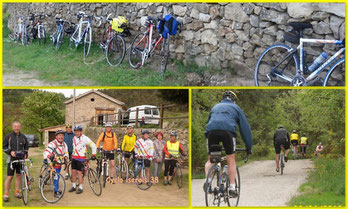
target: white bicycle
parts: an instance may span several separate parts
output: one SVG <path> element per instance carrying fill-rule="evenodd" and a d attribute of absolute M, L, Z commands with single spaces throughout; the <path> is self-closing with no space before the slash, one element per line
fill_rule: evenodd
<path fill-rule="evenodd" d="M 27 31 L 26 20 L 27 18 L 23 16 L 19 16 L 17 24 L 15 29 L 12 34 L 9 34 L 9 38 L 15 42 L 17 42 L 21 41 L 22 45 L 27 46 L 28 44 L 28 36 Z"/>
<path fill-rule="evenodd" d="M 92 20 L 96 20 L 99 21 L 98 27 L 102 24 L 102 19 L 103 18 L 92 15 L 87 15 L 83 12 L 80 11 L 77 16 L 77 18 L 79 21 L 74 32 L 71 37 L 69 46 L 71 49 L 74 45 L 76 49 L 80 44 L 84 43 L 84 57 L 87 57 L 89 54 L 92 42 L 92 30 L 91 26 Z"/>

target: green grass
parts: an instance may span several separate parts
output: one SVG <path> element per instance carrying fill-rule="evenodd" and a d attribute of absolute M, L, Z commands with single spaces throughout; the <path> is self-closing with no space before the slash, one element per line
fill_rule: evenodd
<path fill-rule="evenodd" d="M 314 160 L 315 170 L 310 173 L 306 183 L 300 186 L 299 190 L 301 194 L 291 199 L 288 204 L 292 206 L 329 206 L 345 206 L 345 160 L 343 157 L 339 158 L 327 158 L 323 157 Z"/>

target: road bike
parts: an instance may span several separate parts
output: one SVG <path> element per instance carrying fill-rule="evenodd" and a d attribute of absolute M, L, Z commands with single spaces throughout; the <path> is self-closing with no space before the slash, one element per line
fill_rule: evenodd
<path fill-rule="evenodd" d="M 170 159 L 173 160 L 177 161 L 176 162 L 174 173 L 172 177 L 172 181 L 174 179 L 176 179 L 177 184 L 179 189 L 182 188 L 183 181 L 182 170 L 181 161 L 181 157 L 179 156 L 174 156 Z"/>
<path fill-rule="evenodd" d="M 149 177 L 146 173 L 146 169 L 151 169 L 145 167 L 145 158 L 140 157 L 136 159 L 135 164 L 135 178 L 137 187 L 142 190 L 146 190 L 150 188 L 154 179 L 155 178 L 151 177 L 151 170 L 150 173 L 149 171 L 150 175 Z"/>
<path fill-rule="evenodd" d="M 301 22 L 292 22 L 288 24 L 294 29 L 292 33 L 285 33 L 283 38 L 287 41 L 294 44 L 299 44 L 295 49 L 283 44 L 277 44 L 269 47 L 259 57 L 255 68 L 254 77 L 255 86 L 269 86 L 273 85 L 278 86 L 286 85 L 295 86 L 306 86 L 317 85 L 319 84 L 323 86 L 345 86 L 345 58 L 344 54 L 345 50 L 345 39 L 341 40 L 335 40 L 315 39 L 303 38 L 303 30 L 307 28 L 312 28 L 311 23 Z M 330 57 L 324 58 L 319 62 L 314 61 L 312 65 L 308 67 L 306 60 L 306 52 L 304 48 L 304 43 L 329 44 L 336 44 L 340 49 Z M 325 74 L 321 73 L 326 69 L 329 69 Z"/>
<path fill-rule="evenodd" d="M 11 163 L 10 167 L 12 171 L 13 169 L 13 165 L 14 163 L 18 163 L 20 166 L 21 184 L 21 190 L 23 203 L 26 205 L 28 204 L 28 196 L 29 190 L 30 192 L 32 188 L 31 185 L 34 180 L 30 174 L 29 169 L 29 168 L 26 164 L 26 163 L 30 163 L 30 166 L 32 166 L 32 161 L 29 159 L 17 159 L 10 162 Z"/>
<path fill-rule="evenodd" d="M 285 151 L 283 143 L 282 145 L 280 145 L 281 152 L 280 153 L 279 166 L 281 174 L 282 176 L 283 174 L 285 165 L 284 160 L 284 153 Z"/>
<path fill-rule="evenodd" d="M 67 33 L 68 35 L 72 35 L 72 34 L 75 30 L 75 23 L 70 22 L 63 19 L 59 18 L 56 17 L 56 21 L 57 27 L 55 31 L 51 36 L 50 34 L 50 38 L 52 46 L 56 46 L 56 49 L 59 50 L 64 42 L 64 34 Z M 65 29 L 67 23 L 70 27 L 66 28 Z"/>
<path fill-rule="evenodd" d="M 98 177 L 100 178 L 102 175 L 103 183 L 103 188 L 105 188 L 106 184 L 106 182 L 111 183 L 113 183 L 109 175 L 109 159 L 107 158 L 107 154 L 109 153 L 113 154 L 115 152 L 113 151 L 108 151 L 102 150 L 101 153 L 102 158 L 101 159 L 97 159 L 97 169 L 96 167 Z"/>
<path fill-rule="evenodd" d="M 48 163 L 44 163 L 44 168 L 42 174 L 40 171 L 40 174 L 41 178 L 39 182 L 40 188 L 40 192 L 43 199 L 47 202 L 52 204 L 57 202 L 62 199 L 66 189 L 66 183 L 61 173 L 56 171 L 56 166 L 60 166 L 62 168 L 63 165 L 66 165 L 66 163 L 59 163 L 55 161 Z"/>
<path fill-rule="evenodd" d="M 32 42 L 36 39 L 38 40 L 38 44 L 45 44 L 46 42 L 46 33 L 45 28 L 43 23 L 43 19 L 49 16 L 45 14 L 37 14 L 31 13 L 29 18 L 30 22 L 28 32 L 29 30 L 29 38 L 30 42 Z M 37 16 L 37 21 L 36 19 Z"/>
<path fill-rule="evenodd" d="M 99 21 L 98 28 L 101 24 L 101 18 L 93 15 L 87 15 L 83 12 L 80 11 L 77 16 L 77 18 L 79 21 L 73 34 L 72 35 L 71 34 L 69 47 L 72 48 L 74 45 L 76 49 L 82 42 L 84 46 L 84 57 L 87 57 L 89 54 L 92 42 L 92 29 L 91 24 L 93 19 L 94 20 Z"/>
<path fill-rule="evenodd" d="M 125 159 L 125 152 L 118 150 L 117 152 L 116 161 L 116 165 L 115 167 L 116 171 L 116 175 L 124 180 L 126 180 L 129 176 L 129 167 L 127 161 Z"/>
<path fill-rule="evenodd" d="M 299 145 L 296 145 L 296 146 L 292 145 L 292 152 L 294 160 L 298 159 L 297 158 L 297 153 L 298 155 L 297 151 L 297 147 Z"/>
<path fill-rule="evenodd" d="M 227 168 L 229 167 L 226 164 L 223 168 L 221 162 L 225 161 L 227 157 L 222 157 L 221 153 L 224 149 L 219 145 L 212 145 L 210 149 L 212 151 L 210 154 L 210 161 L 215 164 L 209 169 L 207 177 L 205 183 L 205 198 L 206 206 L 220 206 L 222 200 L 228 206 L 238 206 L 239 201 L 240 197 L 241 187 L 240 173 L 237 165 L 236 167 L 235 188 L 238 196 L 234 198 L 231 197 L 228 192 L 228 188 L 230 184 L 229 179 Z M 247 155 L 244 163 L 248 162 L 249 154 L 246 149 L 236 148 L 235 152 L 238 151 L 247 152 Z"/>
<path fill-rule="evenodd" d="M 155 18 L 148 16 L 145 23 L 147 30 L 143 33 L 136 35 L 131 44 L 129 52 L 129 62 L 132 68 L 137 69 L 145 64 L 145 62 L 148 58 L 152 57 L 156 54 L 156 50 L 161 43 L 159 54 L 161 58 L 161 68 L 160 70 L 161 74 L 164 74 L 167 68 L 168 61 L 170 54 L 169 48 L 170 42 L 170 34 L 165 38 L 159 33 L 154 34 L 154 30 L 156 30 L 157 21 L 165 21 L 159 18 Z"/>
<path fill-rule="evenodd" d="M 108 25 L 107 26 L 104 32 L 102 40 L 100 44 L 100 47 L 103 53 L 105 53 L 106 58 L 109 65 L 114 67 L 117 66 L 123 62 L 126 52 L 126 46 L 125 41 L 123 37 L 125 36 L 129 36 L 130 34 L 127 24 L 123 24 L 119 26 L 123 31 L 122 33 L 118 33 L 118 32 L 112 29 L 113 25 L 112 27 L 113 19 L 109 17 L 112 15 L 110 14 L 105 18 L 104 18 Z"/>
<path fill-rule="evenodd" d="M 23 46 L 27 46 L 28 44 L 27 23 L 26 22 L 26 20 L 27 18 L 23 16 L 19 16 L 17 24 L 12 34 L 9 34 L 9 38 L 15 42 L 17 42 L 21 41 L 21 43 Z"/>

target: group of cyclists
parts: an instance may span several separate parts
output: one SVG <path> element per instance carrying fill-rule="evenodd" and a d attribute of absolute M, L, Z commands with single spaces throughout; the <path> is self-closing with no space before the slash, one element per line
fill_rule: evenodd
<path fill-rule="evenodd" d="M 110 183 L 115 184 L 115 151 L 123 152 L 126 161 L 134 161 L 138 158 L 144 159 L 147 176 L 150 176 L 150 167 L 152 163 L 154 170 L 153 177 L 159 177 L 163 164 L 165 165 L 164 176 L 164 184 L 172 185 L 173 172 L 176 165 L 176 160 L 180 159 L 180 154 L 186 156 L 181 143 L 177 139 L 178 133 L 175 131 L 170 132 L 170 140 L 166 141 L 163 138 L 163 133 L 159 132 L 154 134 L 156 138 L 153 142 L 150 138 L 150 130 L 142 130 L 142 137 L 138 139 L 136 135 L 133 133 L 134 129 L 132 125 L 127 125 L 127 132 L 123 138 L 121 148 L 118 148 L 117 138 L 116 133 L 112 131 L 112 123 L 106 123 L 105 127 L 105 131 L 101 133 L 95 144 L 88 136 L 83 134 L 83 129 L 80 124 L 73 128 L 70 124 L 66 124 L 66 132 L 60 129 L 56 131 L 54 140 L 49 143 L 43 153 L 43 163 L 48 164 L 54 162 L 54 168 L 56 172 L 61 173 L 63 163 L 70 161 L 72 170 L 71 177 L 72 186 L 69 190 L 69 192 L 83 193 L 83 181 L 84 163 L 87 159 L 87 156 L 91 155 L 90 159 L 95 160 L 98 152 L 105 152 L 107 159 L 109 159 L 111 169 L 109 171 Z M 20 132 L 21 124 L 17 121 L 12 124 L 13 131 L 4 138 L 3 145 L 3 150 L 8 156 L 7 163 L 19 158 L 28 158 L 28 141 L 25 136 Z M 16 186 L 15 197 L 21 198 L 20 187 L 20 178 L 19 165 L 15 163 L 12 168 L 8 165 L 3 199 L 6 203 L 9 199 L 9 193 L 11 182 L 16 171 Z M 58 196 L 63 193 L 59 188 L 59 179 L 54 179 L 54 195 Z M 88 147 L 92 152 L 89 154 Z M 69 177 L 66 173 L 65 179 Z M 78 178 L 78 188 L 76 183 Z"/>

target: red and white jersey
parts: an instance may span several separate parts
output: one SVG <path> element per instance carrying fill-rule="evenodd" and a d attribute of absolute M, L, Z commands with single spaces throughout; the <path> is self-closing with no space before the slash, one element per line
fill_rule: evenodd
<path fill-rule="evenodd" d="M 43 156 L 44 159 L 48 159 L 52 156 L 55 156 L 56 159 L 58 159 L 58 162 L 64 159 L 59 159 L 59 157 L 69 157 L 67 144 L 63 141 L 61 144 L 56 138 L 55 140 L 51 141 L 48 145 L 44 151 Z M 61 161 L 60 163 L 62 163 Z"/>
<path fill-rule="evenodd" d="M 81 137 L 74 136 L 73 139 L 73 149 L 72 158 L 77 159 L 86 159 L 87 147 L 90 146 L 92 150 L 92 154 L 96 154 L 97 148 L 95 143 L 88 137 L 84 135 L 81 135 Z"/>

